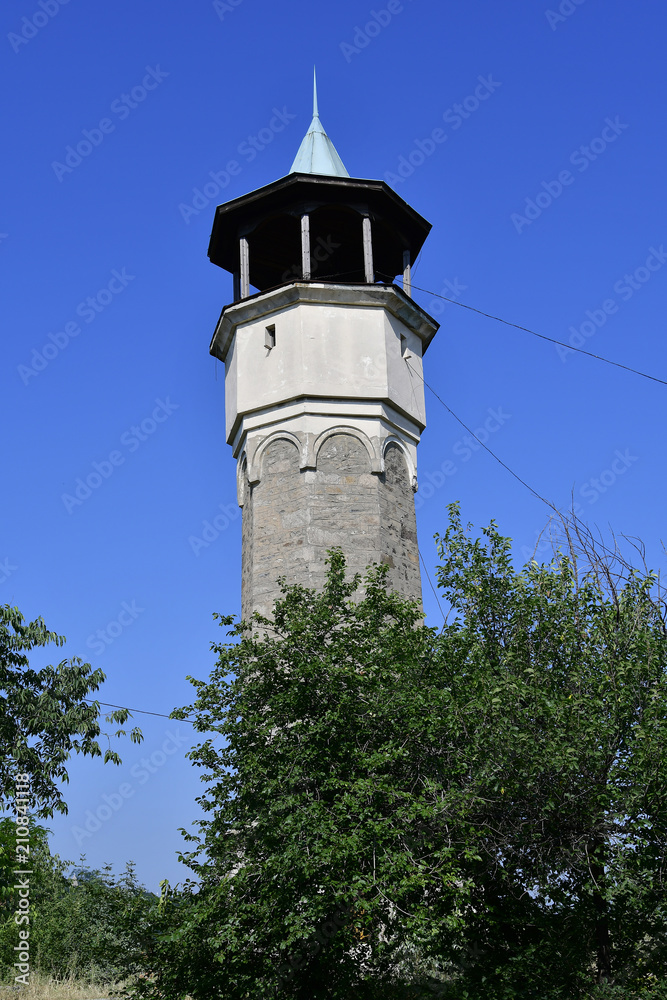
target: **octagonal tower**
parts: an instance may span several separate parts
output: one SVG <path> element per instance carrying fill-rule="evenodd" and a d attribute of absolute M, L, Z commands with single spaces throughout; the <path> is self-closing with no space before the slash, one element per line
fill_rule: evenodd
<path fill-rule="evenodd" d="M 390 586 L 407 596 L 422 600 L 414 500 L 417 483 L 417 445 L 426 423 L 421 358 L 439 326 L 410 296 L 410 270 L 431 226 L 383 182 L 350 178 L 320 122 L 315 93 L 313 119 L 288 176 L 217 208 L 209 248 L 210 260 L 234 275 L 234 302 L 223 308 L 209 351 L 225 364 L 226 434 L 238 464 L 238 500 L 243 512 L 242 611 L 245 619 L 255 610 L 270 616 L 278 592 L 277 577 L 306 586 L 323 586 L 327 549 L 341 545 L 351 571 L 363 571 L 371 561 L 388 564 Z M 402 288 L 393 282 L 402 273 Z"/>

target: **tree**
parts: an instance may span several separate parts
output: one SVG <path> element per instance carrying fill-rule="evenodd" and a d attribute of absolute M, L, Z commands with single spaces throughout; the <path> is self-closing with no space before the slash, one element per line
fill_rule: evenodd
<path fill-rule="evenodd" d="M 247 997 L 274 996 L 276 988 L 291 997 L 387 996 L 404 955 L 401 949 L 405 938 L 435 935 L 431 902 L 440 901 L 439 933 L 456 924 L 456 905 L 468 895 L 459 860 L 437 830 L 439 810 L 429 773 L 433 768 L 429 714 L 443 693 L 433 652 L 435 633 L 422 625 L 419 605 L 387 592 L 385 571 L 373 570 L 365 581 L 365 594 L 356 604 L 352 599 L 360 578 L 346 582 L 343 555 L 331 554 L 328 580 L 322 594 L 299 587 L 285 588 L 269 631 L 236 626 L 229 634 L 240 641 L 215 646 L 219 660 L 208 682 L 196 681 L 197 701 L 174 715 L 195 715 L 197 729 L 221 733 L 226 743 L 209 738 L 191 754 L 209 787 L 200 800 L 209 817 L 200 824 L 201 837 L 187 859 L 202 886 L 180 913 L 184 921 L 164 949 L 156 987 L 160 995 Z"/>
<path fill-rule="evenodd" d="M 103 672 L 76 658 L 37 670 L 30 666 L 27 652 L 51 644 L 63 646 L 65 638 L 47 630 L 41 617 L 27 624 L 18 609 L 3 604 L 0 608 L 0 807 L 14 806 L 16 777 L 20 774 L 28 777 L 31 804 L 40 816 L 51 816 L 54 810 L 66 813 L 67 807 L 57 783 L 68 780 L 66 762 L 72 751 L 92 756 L 103 755 L 97 738 L 101 735 L 99 702 L 88 702 L 89 695 L 98 690 L 105 677 Z M 126 709 L 119 709 L 106 716 L 106 722 L 123 725 L 131 715 Z M 104 762 L 120 763 L 120 757 L 109 745 L 104 754 Z M 132 742 L 141 742 L 141 731 L 136 728 L 129 733 Z M 121 728 L 114 736 L 126 735 Z"/>
<path fill-rule="evenodd" d="M 665 997 L 667 922 L 664 858 L 667 854 L 667 635 L 653 576 L 605 559 L 583 539 L 567 537 L 551 563 L 513 569 L 509 541 L 492 524 L 472 540 L 452 506 L 449 529 L 439 541 L 439 581 L 451 606 L 451 619 L 439 633 L 422 625 L 419 606 L 386 591 L 386 575 L 381 568 L 346 582 L 343 554 L 333 551 L 323 592 L 285 586 L 272 620 L 232 627 L 209 681 L 195 681 L 196 702 L 173 715 L 194 715 L 200 732 L 217 732 L 190 753 L 207 787 L 200 801 L 206 813 L 186 858 L 199 882 L 163 910 L 156 976 L 140 990 L 162 1000 L 191 996 L 329 998 L 355 997 L 526 1000 L 569 1000 L 576 997 Z"/>
<path fill-rule="evenodd" d="M 569 990 L 586 989 L 589 982 L 618 985 L 620 997 L 664 979 L 667 963 L 667 884 L 663 861 L 667 853 L 667 639 L 663 597 L 656 576 L 628 565 L 615 545 L 612 551 L 566 519 L 561 524 L 561 544 L 548 566 L 532 561 L 519 572 L 512 568 L 509 539 L 500 536 L 494 523 L 484 531 L 485 541 L 468 537 L 453 506 L 449 529 L 438 545 L 443 562 L 437 574 L 458 620 L 450 637 L 464 654 L 465 669 L 456 676 L 453 699 L 461 718 L 469 723 L 466 753 L 472 764 L 467 816 L 478 842 L 480 877 L 474 879 L 472 932 L 488 952 L 478 971 L 489 979 L 516 981 L 534 974 L 567 980 Z"/>

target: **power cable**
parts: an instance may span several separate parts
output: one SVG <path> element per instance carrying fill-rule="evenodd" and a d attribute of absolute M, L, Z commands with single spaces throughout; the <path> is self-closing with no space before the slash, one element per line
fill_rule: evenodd
<path fill-rule="evenodd" d="M 416 374 L 435 397 L 464 429 L 507 471 L 537 498 L 543 502 L 559 515 L 562 513 L 552 503 L 542 496 L 517 474 L 492 451 L 454 412 L 444 401 L 432 387 L 427 383 L 417 370 L 412 367 L 406 358 L 406 363 L 413 373 Z"/>
<path fill-rule="evenodd" d="M 587 526 L 583 520 L 576 515 L 573 511 L 567 515 L 532 487 L 516 473 L 491 450 L 444 401 L 439 395 L 410 364 L 406 358 L 406 364 L 411 371 L 419 377 L 424 385 L 464 429 L 514 478 L 530 492 L 533 496 L 541 501 L 562 519 L 572 519 L 580 524 L 587 530 Z M 599 546 L 609 555 L 613 557 L 618 555 L 599 541 Z"/>
<path fill-rule="evenodd" d="M 415 276 L 422 259 L 422 255 L 423 247 L 419 252 L 416 259 L 411 267 L 411 278 Z"/>
<path fill-rule="evenodd" d="M 458 306 L 500 323 L 529 334 L 574 352 L 583 354 L 597 360 L 653 381 L 663 385 L 667 385 L 667 381 L 634 368 L 556 339 L 477 308 L 468 304 L 421 287 L 411 283 L 411 288 Z M 313 276 L 313 281 L 324 281 L 336 278 L 348 278 L 351 272 L 339 272 L 333 274 Z M 387 275 L 381 275 L 388 280 L 384 283 L 392 284 L 394 279 Z M 414 270 L 421 256 L 421 252 L 414 264 Z"/>
<path fill-rule="evenodd" d="M 419 551 L 419 555 L 423 568 L 441 614 L 443 618 L 443 622 L 446 624 L 447 619 L 442 607 L 436 590 L 431 579 L 430 575 L 422 554 L 420 549 Z"/>
<path fill-rule="evenodd" d="M 104 702 L 91 700 L 92 699 L 83 699 L 84 702 L 93 705 L 95 704 L 106 707 L 110 707 L 126 711 L 133 713 L 149 715 L 169 719 L 172 721 L 184 721 L 194 725 L 195 721 L 187 718 L 175 720 L 169 715 L 145 710 L 141 710 Z"/>
<path fill-rule="evenodd" d="M 667 381 L 643 372 L 626 365 L 611 360 L 580 348 L 575 347 L 521 325 L 505 320 L 500 317 L 490 314 L 470 305 L 412 284 L 412 288 L 429 294 L 493 320 L 535 336 L 575 352 L 581 353 L 598 360 L 667 386 Z"/>
<path fill-rule="evenodd" d="M 667 381 L 577 347 L 570 345 L 521 325 L 508 321 L 470 305 L 413 284 L 412 288 L 466 309 L 482 316 L 576 352 L 584 354 L 595 359 L 630 372 L 663 385 L 667 385 Z M 448 412 L 506 471 L 530 492 L 536 498 L 542 502 L 560 517 L 564 517 L 564 513 L 532 487 L 495 454 L 465 423 L 444 401 L 432 387 L 405 359 L 407 366 L 422 382 Z M 110 707 L 135 713 L 171 719 L 170 715 L 101 702 L 94 702 L 88 699 L 83 699 L 86 703 Z M 445 622 L 446 617 L 420 550 L 419 555 L 429 584 Z M 318 276 L 319 280 L 344 276 L 341 272 L 337 274 Z M 584 522 L 573 512 L 571 516 L 585 526 Z M 609 554 L 615 554 L 600 542 L 602 548 Z M 183 721 L 195 725 L 193 720 L 186 718 L 177 721 Z"/>

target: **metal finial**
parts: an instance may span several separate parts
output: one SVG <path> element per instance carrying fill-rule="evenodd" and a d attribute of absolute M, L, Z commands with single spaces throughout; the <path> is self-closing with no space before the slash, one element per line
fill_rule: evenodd
<path fill-rule="evenodd" d="M 300 146 L 289 173 L 309 173 L 330 176 L 349 177 L 349 174 L 341 160 L 333 144 L 327 135 L 319 117 L 317 96 L 316 70 L 314 66 L 313 87 L 313 118 L 309 128 Z"/>

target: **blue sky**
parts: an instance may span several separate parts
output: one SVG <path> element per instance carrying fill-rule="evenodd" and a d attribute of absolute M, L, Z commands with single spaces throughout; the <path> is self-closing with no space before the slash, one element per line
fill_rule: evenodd
<path fill-rule="evenodd" d="M 317 63 L 321 119 L 352 177 L 383 178 L 434 225 L 413 275 L 416 285 L 666 379 L 667 227 L 664 191 L 665 114 L 664 49 L 667 12 L 656 0 L 635 4 L 580 1 L 402 0 L 270 3 L 266 0 L 86 5 L 79 0 L 12 0 L 3 6 L 0 57 L 5 143 L 0 241 L 4 312 L 4 518 L 0 550 L 2 599 L 68 637 L 65 655 L 85 658 L 108 673 L 101 700 L 166 714 L 192 699 L 186 675 L 205 677 L 214 664 L 209 644 L 222 638 L 211 614 L 240 612 L 240 521 L 235 506 L 235 464 L 224 438 L 224 374 L 207 349 L 220 310 L 231 298 L 231 277 L 208 261 L 206 253 L 215 205 L 286 175 L 310 121 L 312 65 Z M 535 490 L 561 507 L 574 498 L 585 521 L 644 539 L 650 564 L 664 566 L 665 387 L 415 291 L 415 298 L 443 324 L 425 358 L 425 376 L 453 411 Z M 148 887 L 188 875 L 175 861 L 182 828 L 196 818 L 199 776 L 184 757 L 193 736 L 186 724 L 136 714 L 147 738 L 141 748 L 124 743 L 122 769 L 84 759 L 72 761 L 68 816 L 51 821 L 53 850 L 96 866 L 133 860 Z M 418 527 L 422 554 L 431 571 L 437 559 L 431 536 L 446 527 L 446 503 L 459 499 L 465 519 L 483 526 L 493 517 L 514 540 L 518 557 L 531 551 L 549 510 L 479 447 L 432 396 L 427 394 L 428 426 L 419 449 Z M 224 505 L 229 525 L 204 547 L 193 545 Z M 438 624 L 438 608 L 425 582 L 425 606 L 431 623 Z M 95 473 L 89 495 L 76 485 Z"/>

